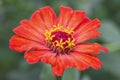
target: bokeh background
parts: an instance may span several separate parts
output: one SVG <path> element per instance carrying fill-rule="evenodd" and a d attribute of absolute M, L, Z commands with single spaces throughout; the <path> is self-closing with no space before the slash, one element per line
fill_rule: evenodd
<path fill-rule="evenodd" d="M 51 75 L 51 70 L 50 66 L 42 63 L 35 64 L 33 65 L 29 65 L 25 60 L 22 53 L 18 53 L 9 49 L 9 41 L 10 37 L 14 34 L 12 31 L 12 29 L 19 25 L 20 20 L 25 19 L 29 19 L 33 12 L 41 7 L 48 5 L 52 7 L 56 12 L 58 15 L 59 11 L 59 6 L 62 5 L 69 6 L 73 8 L 74 9 L 81 9 L 86 11 L 88 16 L 92 19 L 96 18 L 96 17 L 100 19 L 102 24 L 102 26 L 99 30 L 103 33 L 103 35 L 97 39 L 93 40 L 100 43 L 105 46 L 109 48 L 109 53 L 105 53 L 101 52 L 99 56 L 103 63 L 103 64 L 102 68 L 97 71 L 96 71 L 92 69 L 88 69 L 84 71 L 80 72 L 75 69 L 67 69 L 64 74 L 63 79 L 64 80 L 120 80 L 120 0 L 0 0 L 0 80 L 54 80 L 54 78 L 52 74 Z"/>

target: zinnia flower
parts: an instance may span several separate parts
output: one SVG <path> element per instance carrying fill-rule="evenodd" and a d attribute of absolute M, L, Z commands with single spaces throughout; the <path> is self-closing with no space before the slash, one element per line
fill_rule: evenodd
<path fill-rule="evenodd" d="M 15 34 L 10 40 L 10 48 L 13 50 L 20 52 L 25 52 L 24 57 L 27 61 L 28 63 L 32 64 L 40 62 L 45 62 L 43 63 L 51 64 L 52 68 L 53 74 L 57 76 L 62 76 L 63 72 L 64 72 L 65 68 L 69 68 L 76 67 L 79 71 L 84 70 L 90 67 L 91 67 L 97 70 L 98 69 L 100 68 L 102 64 L 98 57 L 97 56 L 100 52 L 100 50 L 102 50 L 106 52 L 108 51 L 107 48 L 104 47 L 97 43 L 89 43 L 88 40 L 95 38 L 101 35 L 101 33 L 97 30 L 100 26 L 101 24 L 99 20 L 97 18 L 93 20 L 89 19 L 86 15 L 85 11 L 78 10 L 74 10 L 74 11 L 69 7 L 61 6 L 60 9 L 60 13 L 58 17 L 56 15 L 54 11 L 51 7 L 47 6 L 46 7 L 40 8 L 41 9 L 35 11 L 31 17 L 29 21 L 25 19 L 21 21 L 19 26 L 14 29 L 13 31 Z"/>

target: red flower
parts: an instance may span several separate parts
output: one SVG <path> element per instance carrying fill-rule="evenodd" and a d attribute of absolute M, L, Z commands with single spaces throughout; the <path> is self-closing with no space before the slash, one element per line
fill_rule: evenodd
<path fill-rule="evenodd" d="M 63 72 L 65 68 L 70 68 L 75 67 L 79 70 L 84 70 L 90 67 L 91 67 L 97 70 L 98 69 L 100 68 L 102 64 L 98 58 L 98 57 L 94 55 L 100 53 L 100 50 L 102 50 L 106 52 L 108 51 L 107 48 L 104 47 L 97 43 L 88 43 L 87 41 L 93 38 L 95 38 L 101 35 L 101 33 L 97 30 L 100 26 L 100 21 L 97 19 L 92 20 L 87 17 L 85 12 L 80 10 L 76 10 L 74 11 L 69 7 L 60 6 L 60 14 L 57 19 L 56 15 L 51 7 L 47 6 L 48 7 L 39 8 L 41 9 L 35 11 L 30 19 L 31 20 L 25 20 L 27 19 L 21 21 L 19 26 L 17 27 L 13 30 L 16 35 L 13 36 L 10 40 L 10 48 L 19 52 L 25 52 L 24 58 L 26 59 L 28 63 L 32 64 L 40 62 L 45 62 L 43 63 L 51 64 L 53 72 L 54 75 L 58 76 L 62 76 Z"/>

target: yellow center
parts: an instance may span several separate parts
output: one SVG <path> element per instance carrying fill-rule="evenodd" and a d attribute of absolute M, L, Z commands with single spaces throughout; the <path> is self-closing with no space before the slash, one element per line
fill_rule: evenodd
<path fill-rule="evenodd" d="M 53 26 L 53 28 L 49 30 L 45 30 L 45 33 L 44 34 L 46 38 L 45 39 L 48 47 L 54 52 L 58 54 L 62 54 L 67 53 L 67 54 L 72 51 L 74 46 L 75 46 L 74 41 L 75 41 L 72 36 L 71 34 L 73 33 L 73 30 L 69 28 L 68 28 L 64 30 L 63 30 L 61 25 L 58 24 L 57 26 Z"/>

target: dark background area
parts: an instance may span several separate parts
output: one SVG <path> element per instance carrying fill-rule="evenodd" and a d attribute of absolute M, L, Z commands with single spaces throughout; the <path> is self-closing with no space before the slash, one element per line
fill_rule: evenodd
<path fill-rule="evenodd" d="M 48 65 L 41 63 L 36 64 L 32 65 L 29 65 L 23 57 L 23 53 L 18 53 L 9 49 L 9 41 L 10 37 L 14 34 L 12 31 L 12 29 L 19 25 L 20 20 L 25 19 L 29 19 L 33 12 L 41 7 L 49 5 L 50 6 L 55 10 L 58 15 L 59 13 L 59 9 L 60 5 L 71 6 L 74 10 L 77 9 L 85 10 L 87 12 L 87 16 L 91 18 L 92 19 L 96 18 L 96 17 L 100 19 L 102 25 L 100 29 L 98 29 L 102 32 L 102 36 L 95 40 L 96 41 L 109 48 L 109 53 L 105 53 L 101 52 L 99 56 L 103 64 L 102 68 L 97 71 L 96 71 L 92 69 L 88 69 L 84 71 L 80 72 L 75 69 L 70 69 L 65 71 L 65 73 L 63 77 L 64 79 L 62 80 L 120 80 L 120 0 L 0 0 L 0 80 L 53 80 L 53 77 L 51 73 L 51 69 Z"/>

